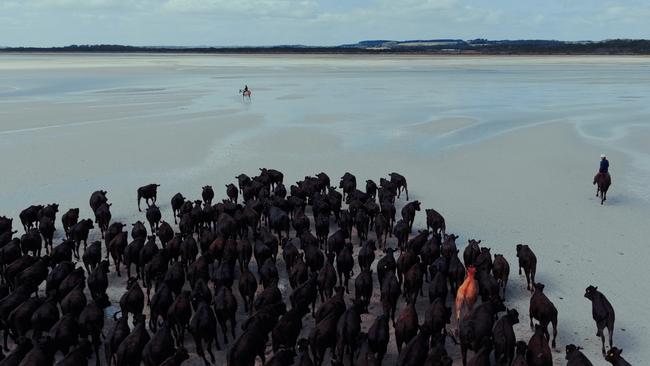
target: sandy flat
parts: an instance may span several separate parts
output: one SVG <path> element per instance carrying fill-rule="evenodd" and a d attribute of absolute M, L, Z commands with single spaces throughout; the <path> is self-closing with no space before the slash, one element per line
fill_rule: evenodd
<path fill-rule="evenodd" d="M 61 85 L 67 92 L 49 91 L 24 79 L 33 94 L 4 96 L 0 118 L 0 169 L 2 176 L 0 215 L 15 216 L 29 204 L 59 202 L 63 210 L 79 206 L 83 218 L 92 216 L 87 199 L 94 189 L 108 189 L 114 220 L 129 223 L 146 218 L 136 210 L 135 188 L 148 183 L 160 183 L 159 200 L 165 220 L 173 222 L 169 200 L 177 191 L 192 199 L 200 197 L 202 185 L 211 184 L 222 198 L 224 186 L 242 172 L 253 175 L 263 166 L 284 171 L 286 185 L 324 170 L 336 184 L 346 170 L 355 174 L 358 182 L 383 177 L 396 170 L 408 178 L 411 200 L 421 200 L 423 208 L 434 208 L 445 215 L 449 232 L 458 233 L 461 252 L 469 238 L 477 238 L 494 253 L 504 253 L 511 266 L 508 306 L 519 310 L 521 323 L 515 327 L 518 337 L 527 341 L 530 334 L 527 311 L 529 296 L 525 289 L 525 279 L 516 274 L 515 244 L 529 243 L 538 256 L 538 281 L 546 284 L 546 293 L 559 309 L 558 351 L 554 353 L 555 365 L 564 364 L 563 345 L 578 343 L 595 364 L 603 364 L 589 301 L 582 296 L 590 283 L 606 294 L 616 309 L 615 345 L 624 348 L 628 361 L 638 365 L 650 357 L 650 350 L 645 346 L 650 332 L 650 310 L 645 299 L 650 290 L 645 271 L 650 253 L 648 246 L 650 207 L 640 184 L 644 175 L 647 127 L 619 128 L 621 135 L 609 133 L 621 112 L 619 104 L 606 104 L 628 88 L 643 93 L 633 79 L 625 86 L 614 80 L 602 95 L 562 76 L 566 68 L 597 68 L 617 67 L 615 59 L 530 59 L 530 65 L 518 58 L 446 61 L 437 59 L 362 58 L 298 57 L 119 57 L 92 58 L 83 68 L 93 66 L 113 75 L 88 86 Z M 610 157 L 614 182 L 605 207 L 599 205 L 591 182 L 599 155 L 605 150 Z M 21 80 L 14 71 L 51 68 L 42 59 L 0 59 L 0 85 Z M 111 273 L 111 301 L 117 303 L 125 285 L 125 278 Z M 576 122 L 592 119 L 604 137 L 592 138 L 576 127 Z M 548 92 L 537 84 L 538 73 L 557 76 L 557 86 Z M 365 331 L 381 309 L 376 288 L 370 314 L 363 316 Z M 248 80 L 255 94 L 249 103 L 236 94 L 242 80 Z M 75 75 L 75 60 L 58 58 L 51 67 L 65 69 Z M 385 364 L 393 365 L 397 356 L 393 337 Z M 622 64 L 643 66 L 647 59 L 624 58 Z M 466 70 L 445 78 L 452 68 L 480 70 L 469 77 Z M 532 66 L 531 73 L 513 77 L 510 72 Z M 354 93 L 359 84 L 373 91 L 360 97 Z M 307 335 L 314 321 L 307 315 L 303 335 Z M 424 227 L 424 212 L 418 213 L 416 228 Z M 424 298 L 417 305 L 421 318 L 428 300 Z M 458 348 L 448 341 L 447 348 L 458 359 Z M 624 122 L 642 123 L 642 118 L 632 116 Z M 578 89 L 586 96 L 568 100 Z M 226 352 L 218 352 L 217 364 L 222 364 Z M 413 91 L 402 86 L 407 83 L 418 87 Z M 194 353 L 190 364 L 201 364 Z M 508 97 L 494 95 L 496 87 Z M 404 71 L 404 63 L 417 70 Z M 195 346 L 188 340 L 190 353 Z"/>

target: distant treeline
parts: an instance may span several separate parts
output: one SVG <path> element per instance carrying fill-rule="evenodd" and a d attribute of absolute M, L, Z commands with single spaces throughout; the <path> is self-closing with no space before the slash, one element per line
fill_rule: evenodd
<path fill-rule="evenodd" d="M 650 40 L 626 40 L 622 39 L 593 42 L 570 42 L 547 40 L 505 40 L 497 41 L 481 39 L 467 41 L 461 40 L 427 40 L 405 41 L 363 41 L 355 44 L 329 47 L 296 46 L 248 47 L 142 47 L 119 45 L 74 45 L 62 47 L 12 47 L 0 48 L 0 52 L 8 53 L 31 52 L 58 53 L 173 53 L 196 54 L 224 54 L 228 53 L 251 54 L 282 54 L 286 53 L 303 54 L 492 54 L 509 55 L 582 54 L 605 55 L 650 55 Z"/>

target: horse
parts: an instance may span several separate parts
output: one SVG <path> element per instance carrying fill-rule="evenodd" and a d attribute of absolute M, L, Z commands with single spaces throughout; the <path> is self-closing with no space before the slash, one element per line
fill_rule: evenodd
<path fill-rule="evenodd" d="M 601 202 L 601 206 L 606 200 L 606 195 L 607 191 L 611 184 L 611 177 L 608 173 L 600 172 L 594 176 L 593 184 L 597 186 L 596 196 L 598 197 L 600 194 Z"/>
<path fill-rule="evenodd" d="M 250 90 L 240 90 L 240 94 L 241 93 L 243 98 L 249 97 L 248 98 L 250 99 L 251 98 L 251 94 L 252 94 Z"/>

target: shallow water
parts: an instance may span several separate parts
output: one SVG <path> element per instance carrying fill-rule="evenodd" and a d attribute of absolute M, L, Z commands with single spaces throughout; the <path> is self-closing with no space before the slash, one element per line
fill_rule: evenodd
<path fill-rule="evenodd" d="M 242 113 L 264 113 L 269 125 L 324 125 L 346 129 L 349 145 L 357 145 L 361 133 L 365 144 L 381 144 L 408 130 L 409 126 L 446 117 L 464 117 L 475 119 L 477 123 L 450 134 L 436 137 L 419 134 L 413 137 L 418 148 L 429 152 L 472 142 L 527 125 L 559 120 L 575 123 L 584 136 L 609 143 L 622 138 L 630 125 L 647 125 L 650 73 L 650 59 L 637 57 L 441 57 L 437 58 L 415 57 L 290 57 L 268 56 L 252 57 L 230 56 L 120 56 L 71 55 L 60 56 L 4 55 L 0 57 L 0 97 L 5 104 L 29 99 L 72 102 L 126 97 L 131 104 L 160 95 L 196 92 L 187 107 L 196 110 L 217 111 L 221 108 L 237 108 Z M 254 102 L 245 104 L 235 99 L 237 90 L 246 82 L 254 92 Z M 159 114 L 179 112 L 173 109 L 157 110 Z"/>
<path fill-rule="evenodd" d="M 150 123 L 153 128 L 190 123 L 196 119 L 221 121 L 224 116 L 256 119 L 256 128 L 223 133 L 217 150 L 288 128 L 303 128 L 322 137 L 334 135 L 338 148 L 351 152 L 376 150 L 399 144 L 402 152 L 428 155 L 483 140 L 518 128 L 552 122 L 571 123 L 586 140 L 599 146 L 605 153 L 612 149 L 624 152 L 633 167 L 632 174 L 617 180 L 641 197 L 650 198 L 650 188 L 645 184 L 650 176 L 650 146 L 636 136 L 650 134 L 650 58 L 637 57 L 370 57 L 326 56 L 238 56 L 95 55 L 1 55 L 0 65 L 0 148 L 47 134 L 50 138 L 99 123 L 109 139 L 114 126 Z M 242 101 L 236 92 L 246 83 L 253 91 L 252 101 Z M 293 152 L 308 151 L 308 146 L 292 144 Z M 159 119 L 159 124 L 141 121 L 146 118 Z M 613 172 L 620 162 L 612 161 Z"/>

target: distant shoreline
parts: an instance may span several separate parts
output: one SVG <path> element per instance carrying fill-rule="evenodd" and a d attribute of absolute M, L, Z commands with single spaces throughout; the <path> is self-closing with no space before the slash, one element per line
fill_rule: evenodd
<path fill-rule="evenodd" d="M 218 56 L 244 56 L 248 55 L 253 56 L 350 56 L 387 57 L 415 57 L 419 56 L 424 57 L 492 57 L 496 56 L 503 57 L 609 57 L 650 57 L 650 53 L 479 53 L 459 52 L 455 53 L 447 52 L 386 52 L 382 53 L 370 52 L 287 52 L 265 52 L 261 51 L 253 52 L 239 52 L 235 51 L 213 52 L 183 52 L 161 51 L 145 51 L 123 52 L 110 51 L 100 52 L 66 51 L 68 52 L 54 51 L 12 51 L 0 50 L 0 57 L 6 55 L 46 55 L 50 56 L 63 55 L 94 55 L 98 56 L 115 55 L 128 55 L 191 56 L 207 56 L 211 55 Z"/>
<path fill-rule="evenodd" d="M 421 41 L 398 42 L 390 41 L 365 41 L 350 45 L 332 46 L 305 46 L 295 45 L 260 47 L 255 46 L 245 47 L 191 47 L 159 46 L 97 45 L 73 45 L 62 47 L 8 47 L 0 48 L 0 54 L 31 53 L 65 54 L 70 53 L 105 54 L 109 53 L 132 54 L 136 53 L 153 54 L 232 54 L 243 55 L 248 54 L 263 55 L 290 54 L 323 55 L 412 55 L 470 56 L 489 55 L 507 56 L 511 55 L 534 56 L 552 55 L 559 56 L 565 55 L 571 56 L 594 55 L 598 56 L 617 55 L 626 55 L 639 56 L 650 55 L 650 40 L 614 40 L 581 43 L 556 41 L 500 41 L 478 40 L 470 41 L 454 40 L 436 43 Z"/>

